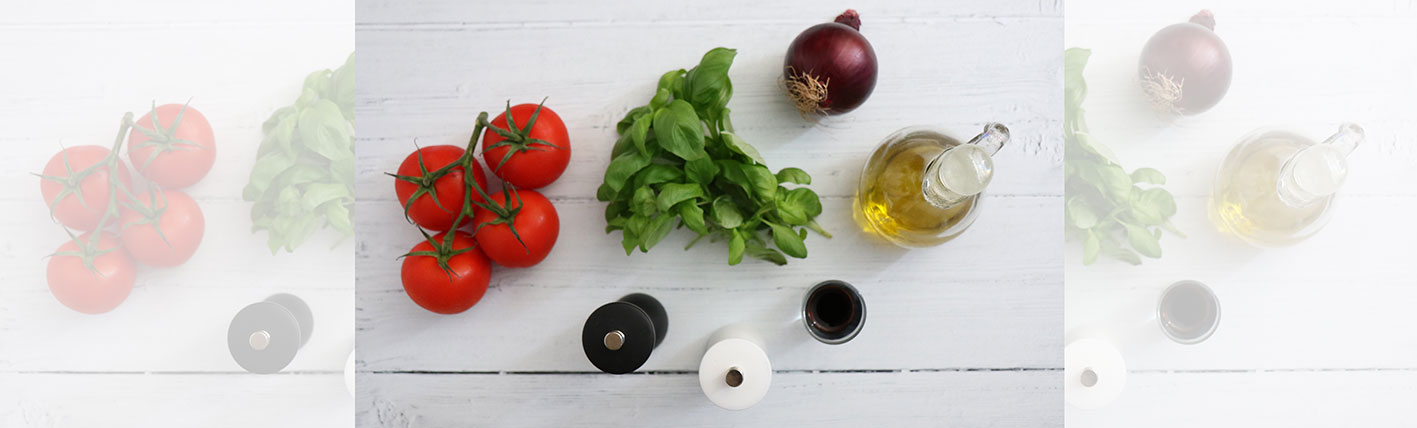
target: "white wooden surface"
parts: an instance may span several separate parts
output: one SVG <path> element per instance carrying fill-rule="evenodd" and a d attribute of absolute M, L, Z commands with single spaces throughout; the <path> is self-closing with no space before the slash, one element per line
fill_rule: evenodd
<path fill-rule="evenodd" d="M 0 17 L 0 57 L 5 58 L 5 77 L 0 82 L 0 181 L 0 314 L 0 427 L 174 426 L 331 426 L 352 424 L 353 402 L 344 391 L 342 370 L 353 345 L 353 243 L 334 246 L 336 236 L 317 236 L 295 254 L 270 255 L 263 236 L 250 233 L 249 204 L 240 199 L 261 139 L 260 125 L 273 110 L 293 102 L 307 73 L 340 65 L 353 48 L 353 5 L 344 1 L 253 1 L 230 5 L 166 0 L 132 2 L 13 2 Z M 123 112 L 144 113 L 152 101 L 181 103 L 190 98 L 214 126 L 219 155 L 210 175 L 187 191 L 198 200 L 206 219 L 205 237 L 196 255 L 180 269 L 141 269 L 133 294 L 113 312 L 95 316 L 73 313 L 53 299 L 45 282 L 46 256 L 68 238 L 48 217 L 34 176 L 62 146 L 110 145 Z M 312 306 L 316 325 L 311 339 L 283 375 L 247 375 L 228 355 L 224 337 L 232 316 L 243 307 L 280 291 L 296 294 Z"/>
<path fill-rule="evenodd" d="M 1165 173 L 1180 210 L 1173 220 L 1190 238 L 1163 237 L 1164 258 L 1135 267 L 1111 260 L 1083 267 L 1078 243 L 1067 244 L 1066 340 L 1092 336 L 1108 337 L 1123 354 L 1132 373 L 1121 399 L 1101 410 L 1066 409 L 1066 424 L 1079 427 L 1188 426 L 1412 426 L 1417 420 L 1410 406 L 1417 394 L 1417 336 L 1412 335 L 1411 302 L 1417 301 L 1416 226 L 1409 215 L 1417 205 L 1417 120 L 1417 105 L 1417 5 L 1410 1 L 1320 2 L 1170 2 L 1164 5 L 1104 0 L 1070 1 L 1066 12 L 1066 45 L 1093 49 L 1086 75 L 1090 93 L 1085 105 L 1091 131 L 1118 154 L 1126 168 L 1155 167 Z M 1218 164 L 1242 135 L 1257 127 L 1288 124 L 1317 140 L 1328 136 L 1345 120 L 1363 125 L 1369 139 L 1349 158 L 1352 169 L 1327 229 L 1294 247 L 1260 251 L 1219 233 L 1206 217 L 1206 200 Z M 1167 125 L 1148 112 L 1134 86 L 1137 53 L 1154 30 L 1185 19 L 1202 8 L 1211 8 L 1235 62 L 1234 80 L 1226 98 L 1211 111 Z M 1218 331 L 1206 342 L 1193 346 L 1176 345 L 1163 338 L 1152 316 L 1162 288 L 1182 278 L 1207 282 L 1221 299 L 1222 317 Z"/>
<path fill-rule="evenodd" d="M 1060 6 L 1051 1 L 957 2 L 796 2 L 662 3 L 519 2 L 515 8 L 456 1 L 373 1 L 358 1 L 359 98 L 357 268 L 360 385 L 357 418 L 360 426 L 795 426 L 813 422 L 838 426 L 1059 426 L 1061 419 L 1061 187 L 1061 31 Z M 810 257 L 781 267 L 755 261 L 727 267 L 725 245 L 702 243 L 686 253 L 687 236 L 674 234 L 649 254 L 622 255 L 617 235 L 604 235 L 603 204 L 594 200 L 615 136 L 614 124 L 629 109 L 647 102 L 657 78 L 667 70 L 695 65 L 704 52 L 716 46 L 735 47 L 733 117 L 740 135 L 757 146 L 772 167 L 798 166 L 811 173 L 826 210 L 819 220 L 836 238 L 809 237 Z M 420 309 L 401 291 L 398 257 L 421 238 L 403 219 L 388 176 L 415 145 L 466 144 L 477 112 L 545 98 L 571 128 L 573 159 L 562 179 L 541 190 L 555 202 L 562 222 L 561 236 L 549 259 L 532 269 L 494 271 L 491 290 L 478 305 L 463 314 L 442 317 Z M 989 121 L 1006 123 L 1017 138 L 998 156 L 998 171 L 978 222 L 963 237 L 937 248 L 907 252 L 867 238 L 851 221 L 849 209 L 861 162 L 884 136 L 907 125 L 933 124 L 970 137 Z M 787 42 L 808 26 L 829 20 L 848 7 L 858 8 L 880 60 L 881 75 L 871 100 L 851 114 L 815 125 L 804 123 L 775 86 Z M 764 402 L 741 414 L 718 410 L 698 391 L 694 374 L 708 334 L 725 324 L 756 321 L 768 334 L 776 381 Z M 587 315 L 598 306 L 639 290 L 661 299 L 670 314 L 669 334 L 638 375 L 601 375 L 585 358 L 577 336 Z M 806 288 L 829 277 L 850 281 L 864 293 L 870 311 L 864 332 L 850 344 L 833 347 L 811 341 L 793 318 Z"/>

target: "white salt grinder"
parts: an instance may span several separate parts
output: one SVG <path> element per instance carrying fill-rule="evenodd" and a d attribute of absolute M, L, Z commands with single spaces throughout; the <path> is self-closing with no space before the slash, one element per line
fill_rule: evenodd
<path fill-rule="evenodd" d="M 772 369 L 761 335 L 757 330 L 745 324 L 735 324 L 721 328 L 710 337 L 699 368 L 699 380 L 702 391 L 716 406 L 731 410 L 742 410 L 757 404 L 767 393 L 771 385 Z"/>
<path fill-rule="evenodd" d="M 1124 389 L 1127 378 L 1127 369 L 1123 357 L 1111 343 L 1097 338 L 1087 338 L 1068 344 L 1065 348 L 1065 400 L 1069 405 L 1082 409 L 1095 409 L 1104 407 L 1116 400 Z"/>

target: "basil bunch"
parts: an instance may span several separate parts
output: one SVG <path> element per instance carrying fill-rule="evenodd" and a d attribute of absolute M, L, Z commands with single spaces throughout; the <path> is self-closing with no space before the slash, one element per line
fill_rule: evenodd
<path fill-rule="evenodd" d="M 1184 237 L 1169 221 L 1177 210 L 1173 196 L 1160 186 L 1165 184 L 1165 176 L 1154 168 L 1139 168 L 1128 174 L 1110 150 L 1092 137 L 1088 132 L 1082 104 L 1086 97 L 1087 87 L 1082 74 L 1091 50 L 1072 48 L 1065 50 L 1065 214 L 1066 232 L 1069 239 L 1082 240 L 1084 249 L 1084 264 L 1092 264 L 1100 253 L 1137 265 L 1141 263 L 1141 256 L 1159 258 L 1162 254 L 1159 242 L 1163 229 Z"/>
<path fill-rule="evenodd" d="M 243 199 L 254 203 L 251 209 L 252 231 L 268 230 L 268 248 L 275 254 L 281 247 L 291 253 L 323 225 L 333 228 L 348 237 L 354 235 L 351 221 L 354 198 L 354 163 L 353 138 L 355 67 L 352 53 L 344 65 L 333 71 L 327 69 L 314 72 L 305 79 L 302 93 L 294 104 L 275 111 L 262 126 L 264 135 L 249 182 L 243 191 Z"/>
<path fill-rule="evenodd" d="M 801 258 L 808 256 L 804 241 L 807 228 L 830 237 L 813 219 L 823 211 L 818 195 L 806 187 L 787 188 L 784 184 L 808 185 L 812 178 L 799 168 L 784 168 L 775 174 L 767 167 L 756 149 L 734 133 L 726 106 L 732 95 L 732 85 L 727 74 L 737 51 L 717 47 L 705 54 L 695 69 L 669 71 L 660 78 L 656 94 L 647 105 L 633 109 L 617 124 L 619 138 L 596 198 L 606 202 L 606 232 L 623 231 L 622 245 L 628 256 L 637 247 L 644 253 L 661 241 L 675 226 L 692 230 L 699 235 L 689 246 L 706 237 L 729 242 L 729 265 L 739 264 L 745 254 L 781 265 L 786 264 L 786 256 Z M 769 245 L 765 231 L 776 248 Z"/>

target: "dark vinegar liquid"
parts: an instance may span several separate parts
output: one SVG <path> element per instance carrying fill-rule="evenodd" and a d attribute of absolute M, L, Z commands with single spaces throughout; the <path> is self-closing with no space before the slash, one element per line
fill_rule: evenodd
<path fill-rule="evenodd" d="M 1218 304 L 1212 292 L 1202 284 L 1193 282 L 1185 282 L 1170 288 L 1160 302 L 1160 318 L 1162 327 L 1174 338 L 1185 341 L 1202 339 L 1212 331 L 1218 321 Z"/>
<path fill-rule="evenodd" d="M 851 298 L 842 289 L 833 288 L 824 290 L 818 297 L 814 309 L 815 320 L 820 328 L 826 331 L 836 331 L 844 327 L 851 321 L 852 313 L 852 306 Z"/>

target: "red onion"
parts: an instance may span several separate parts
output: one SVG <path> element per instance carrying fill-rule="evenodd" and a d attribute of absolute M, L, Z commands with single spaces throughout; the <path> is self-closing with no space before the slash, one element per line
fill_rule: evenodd
<path fill-rule="evenodd" d="M 877 61 L 873 48 L 860 31 L 860 19 L 857 11 L 848 9 L 831 23 L 818 24 L 807 29 L 797 36 L 787 51 L 783 77 L 787 93 L 801 113 L 816 112 L 831 115 L 846 113 L 860 106 L 869 96 L 874 89 L 877 73 Z"/>
<path fill-rule="evenodd" d="M 1215 23 L 1213 14 L 1207 10 L 1202 10 L 1185 23 L 1173 24 L 1162 29 L 1150 38 L 1142 50 L 1138 72 L 1143 90 L 1159 111 L 1183 115 L 1191 115 L 1206 111 L 1217 104 L 1228 91 L 1232 75 L 1232 61 L 1226 45 L 1213 31 Z"/>

